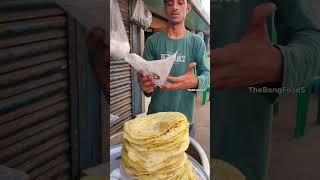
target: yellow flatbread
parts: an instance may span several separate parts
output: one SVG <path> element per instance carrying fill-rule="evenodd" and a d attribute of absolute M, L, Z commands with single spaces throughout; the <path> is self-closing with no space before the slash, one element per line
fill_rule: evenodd
<path fill-rule="evenodd" d="M 195 180 L 195 174 L 192 167 L 192 163 L 189 161 L 185 152 L 190 144 L 189 131 L 189 124 L 187 118 L 182 113 L 174 112 L 161 112 L 159 113 L 153 114 L 136 118 L 125 123 L 124 128 L 124 143 L 122 151 L 122 158 L 121 160 L 123 168 L 127 174 L 136 177 L 140 180 Z"/>

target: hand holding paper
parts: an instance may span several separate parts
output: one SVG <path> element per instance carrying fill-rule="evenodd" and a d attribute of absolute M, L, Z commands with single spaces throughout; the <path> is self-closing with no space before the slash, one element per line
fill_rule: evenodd
<path fill-rule="evenodd" d="M 152 75 L 155 85 L 159 86 L 164 83 L 165 83 L 170 72 L 174 62 L 175 62 L 177 53 L 165 59 L 161 60 L 146 61 L 141 57 L 136 54 L 130 54 L 128 53 L 125 58 L 125 61 L 129 63 L 132 66 L 138 71 L 143 71 L 144 75 Z"/>
<path fill-rule="evenodd" d="M 139 80 L 141 88 L 142 88 L 143 92 L 147 93 L 151 93 L 153 92 L 155 87 L 156 87 L 153 76 L 151 75 L 144 75 L 143 71 L 141 70 L 139 71 L 138 72 Z"/>

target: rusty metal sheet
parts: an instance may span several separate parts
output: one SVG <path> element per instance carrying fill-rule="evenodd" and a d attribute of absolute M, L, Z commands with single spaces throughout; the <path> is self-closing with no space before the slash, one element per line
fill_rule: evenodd
<path fill-rule="evenodd" d="M 59 72 L 46 76 L 42 76 L 36 79 L 33 79 L 24 83 L 20 83 L 19 85 L 11 87 L 3 88 L 5 89 L 0 90 L 0 99 L 5 99 L 3 98 L 9 97 L 23 93 L 32 90 L 30 89 L 38 88 L 42 86 L 54 83 L 59 81 L 63 81 L 67 79 L 67 72 L 65 71 L 61 71 L 63 72 Z"/>
<path fill-rule="evenodd" d="M 16 167 L 17 169 L 22 170 L 26 172 L 30 173 L 31 170 L 44 164 L 49 161 L 55 157 L 59 156 L 59 155 L 69 151 L 70 145 L 67 141 L 63 142 L 64 143 L 59 144 L 45 152 L 42 153 L 32 158 L 32 161 L 27 161 L 23 163 Z"/>
<path fill-rule="evenodd" d="M 40 63 L 44 63 L 57 60 L 60 59 L 66 59 L 67 55 L 66 51 L 62 49 L 56 49 L 58 50 L 53 50 L 53 51 L 31 57 L 26 58 L 24 59 L 20 59 L 16 61 L 12 61 L 5 64 L 2 64 L 0 67 L 0 75 L 7 73 L 14 72 L 12 71 L 20 70 L 24 68 L 27 68 L 31 66 L 39 65 Z"/>
<path fill-rule="evenodd" d="M 33 56 L 42 54 L 47 53 L 53 50 L 60 49 L 66 49 L 67 47 L 67 42 L 65 38 L 59 38 L 61 39 L 57 39 L 39 42 L 20 46 L 2 49 L 0 49 L 0 64 L 8 63 L 14 61 L 12 60 L 16 60 L 24 58 L 28 58 Z"/>
<path fill-rule="evenodd" d="M 22 9 L 13 13 L 10 11 L 1 11 L 0 14 L 0 23 L 4 23 L 12 21 L 24 20 L 28 19 L 41 18 L 47 17 L 64 15 L 65 12 L 61 9 L 58 7 L 49 7 L 47 8 L 39 9 L 35 11 L 32 9 Z"/>
<path fill-rule="evenodd" d="M 31 104 L 25 107 L 19 108 L 14 111 L 10 112 L 0 116 L 0 120 L 1 119 L 0 124 L 4 124 L 1 122 L 2 121 L 8 122 L 17 119 L 17 118 L 31 114 L 51 105 L 53 105 L 57 103 L 67 99 L 67 97 L 66 93 L 60 93 L 44 99 L 42 101 L 34 102 Z"/>
<path fill-rule="evenodd" d="M 58 156 L 54 159 L 45 164 L 45 165 L 38 168 L 30 172 L 30 178 L 33 179 L 42 175 L 49 171 L 53 168 L 66 161 L 68 161 L 69 157 L 66 155 L 61 155 L 63 156 Z"/>
<path fill-rule="evenodd" d="M 18 143 L 1 150 L 0 151 L 0 163 L 2 164 L 7 161 L 22 153 L 23 153 L 27 150 L 32 148 L 37 145 L 38 145 L 47 140 L 48 140 L 53 137 L 63 133 L 67 132 L 69 125 L 66 121 L 56 126 L 49 128 L 44 131 L 41 132 Z"/>
<path fill-rule="evenodd" d="M 25 128 L 27 128 L 33 125 L 34 124 L 40 123 L 40 122 L 55 116 L 66 111 L 68 111 L 69 107 L 69 103 L 66 101 L 62 101 L 55 104 L 50 105 L 41 109 L 40 110 L 14 120 L 0 126 L 1 131 L 0 132 L 0 139 L 4 138 L 9 136 L 9 134 L 13 134 Z"/>
<path fill-rule="evenodd" d="M 35 147 L 31 149 L 30 149 L 24 153 L 18 155 L 4 163 L 6 166 L 15 167 L 16 167 L 24 162 L 29 161 L 34 157 L 51 149 L 59 144 L 64 143 L 62 142 L 68 141 L 68 134 L 62 134 L 60 135 L 55 137 L 46 142 Z M 38 171 L 41 171 L 41 168 L 39 168 L 40 170 Z M 51 165 L 46 165 L 49 166 Z M 35 173 L 36 174 L 37 170 Z"/>
<path fill-rule="evenodd" d="M 49 171 L 48 171 L 44 174 L 41 176 L 35 178 L 35 180 L 48 180 L 48 176 L 50 180 L 51 179 L 57 179 L 57 177 L 62 175 L 66 173 L 71 167 L 71 163 L 68 161 L 66 161 L 53 168 Z"/>
<path fill-rule="evenodd" d="M 71 174 L 68 170 L 71 166 L 71 152 L 70 148 L 71 144 L 69 131 L 70 123 L 69 83 L 68 24 L 66 13 L 50 0 L 0 0 L 0 98 L 1 102 L 0 107 L 0 163 L 12 168 L 24 170 L 29 174 L 34 175 L 29 179 L 34 179 L 40 177 L 48 179 L 49 175 L 53 177 L 59 176 L 65 179 L 69 179 Z"/>
<path fill-rule="evenodd" d="M 22 130 L 12 135 L 8 136 L 5 138 L 0 140 L 0 149 L 1 149 L 19 142 L 20 141 L 32 136 L 46 129 L 59 124 L 68 120 L 68 114 L 66 113 L 62 114 L 58 114 L 57 116 L 53 117 L 41 122 L 41 123 L 34 125 L 33 125 L 29 128 Z"/>

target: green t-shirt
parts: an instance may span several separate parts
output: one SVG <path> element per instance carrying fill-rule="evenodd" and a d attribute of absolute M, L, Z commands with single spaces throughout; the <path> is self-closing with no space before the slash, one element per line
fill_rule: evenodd
<path fill-rule="evenodd" d="M 319 0 L 213 0 L 211 3 L 212 20 L 211 37 L 211 48 L 216 48 L 224 46 L 231 43 L 238 42 L 244 35 L 248 28 L 250 17 L 254 7 L 265 2 L 273 2 L 279 7 L 275 14 L 275 26 L 277 30 L 278 40 L 279 47 L 283 56 L 283 75 L 282 86 L 288 88 L 295 88 L 306 85 L 311 82 L 312 78 L 317 75 L 320 69 L 320 11 Z M 246 87 L 235 90 L 217 90 L 213 89 L 211 108 L 211 157 L 225 160 L 240 169 L 245 175 L 248 180 L 266 180 L 267 176 L 272 127 L 272 104 L 283 95 L 275 94 L 267 94 L 251 93 L 249 88 Z M 269 31 L 272 26 L 270 17 L 269 22 Z"/>
<path fill-rule="evenodd" d="M 210 82 L 209 79 L 210 79 L 209 64 L 207 57 L 207 53 L 204 41 L 201 37 L 190 32 L 189 32 L 182 38 L 178 40 L 174 40 L 169 38 L 164 32 L 159 32 L 149 37 L 146 42 L 143 57 L 147 60 L 155 60 L 164 59 L 173 54 L 177 51 L 177 57 L 175 62 L 171 70 L 170 75 L 175 77 L 183 75 L 187 72 L 190 63 L 196 62 L 197 64 L 198 89 L 206 89 Z M 151 101 L 148 110 L 148 114 L 159 112 L 170 112 L 170 111 L 183 113 L 187 117 L 190 124 L 194 124 L 194 102 L 195 92 L 186 90 L 165 90 L 158 87 L 154 90 L 151 96 Z"/>

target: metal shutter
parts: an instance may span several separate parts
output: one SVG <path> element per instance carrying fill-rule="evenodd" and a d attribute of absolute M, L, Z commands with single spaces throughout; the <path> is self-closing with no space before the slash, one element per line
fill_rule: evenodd
<path fill-rule="evenodd" d="M 111 131 L 110 132 L 111 135 L 121 130 L 125 121 L 131 119 L 133 115 L 132 110 L 133 112 L 132 105 L 133 105 L 132 98 L 132 70 L 130 66 L 123 60 L 112 60 L 110 63 L 110 102 L 111 100 L 110 107 L 110 113 L 116 115 L 120 117 L 117 121 L 110 122 Z M 118 2 L 124 23 L 130 43 L 132 42 L 130 35 L 130 15 L 131 11 L 130 9 L 131 5 L 131 1 L 127 0 L 118 0 Z"/>
<path fill-rule="evenodd" d="M 30 175 L 30 179 L 70 179 L 71 173 L 70 146 L 69 127 L 70 123 L 68 94 L 69 84 L 68 78 L 67 39 L 67 19 L 63 11 L 53 4 L 45 0 L 1 0 L 0 5 L 0 114 L 0 163 L 6 166 L 24 171 Z"/>

